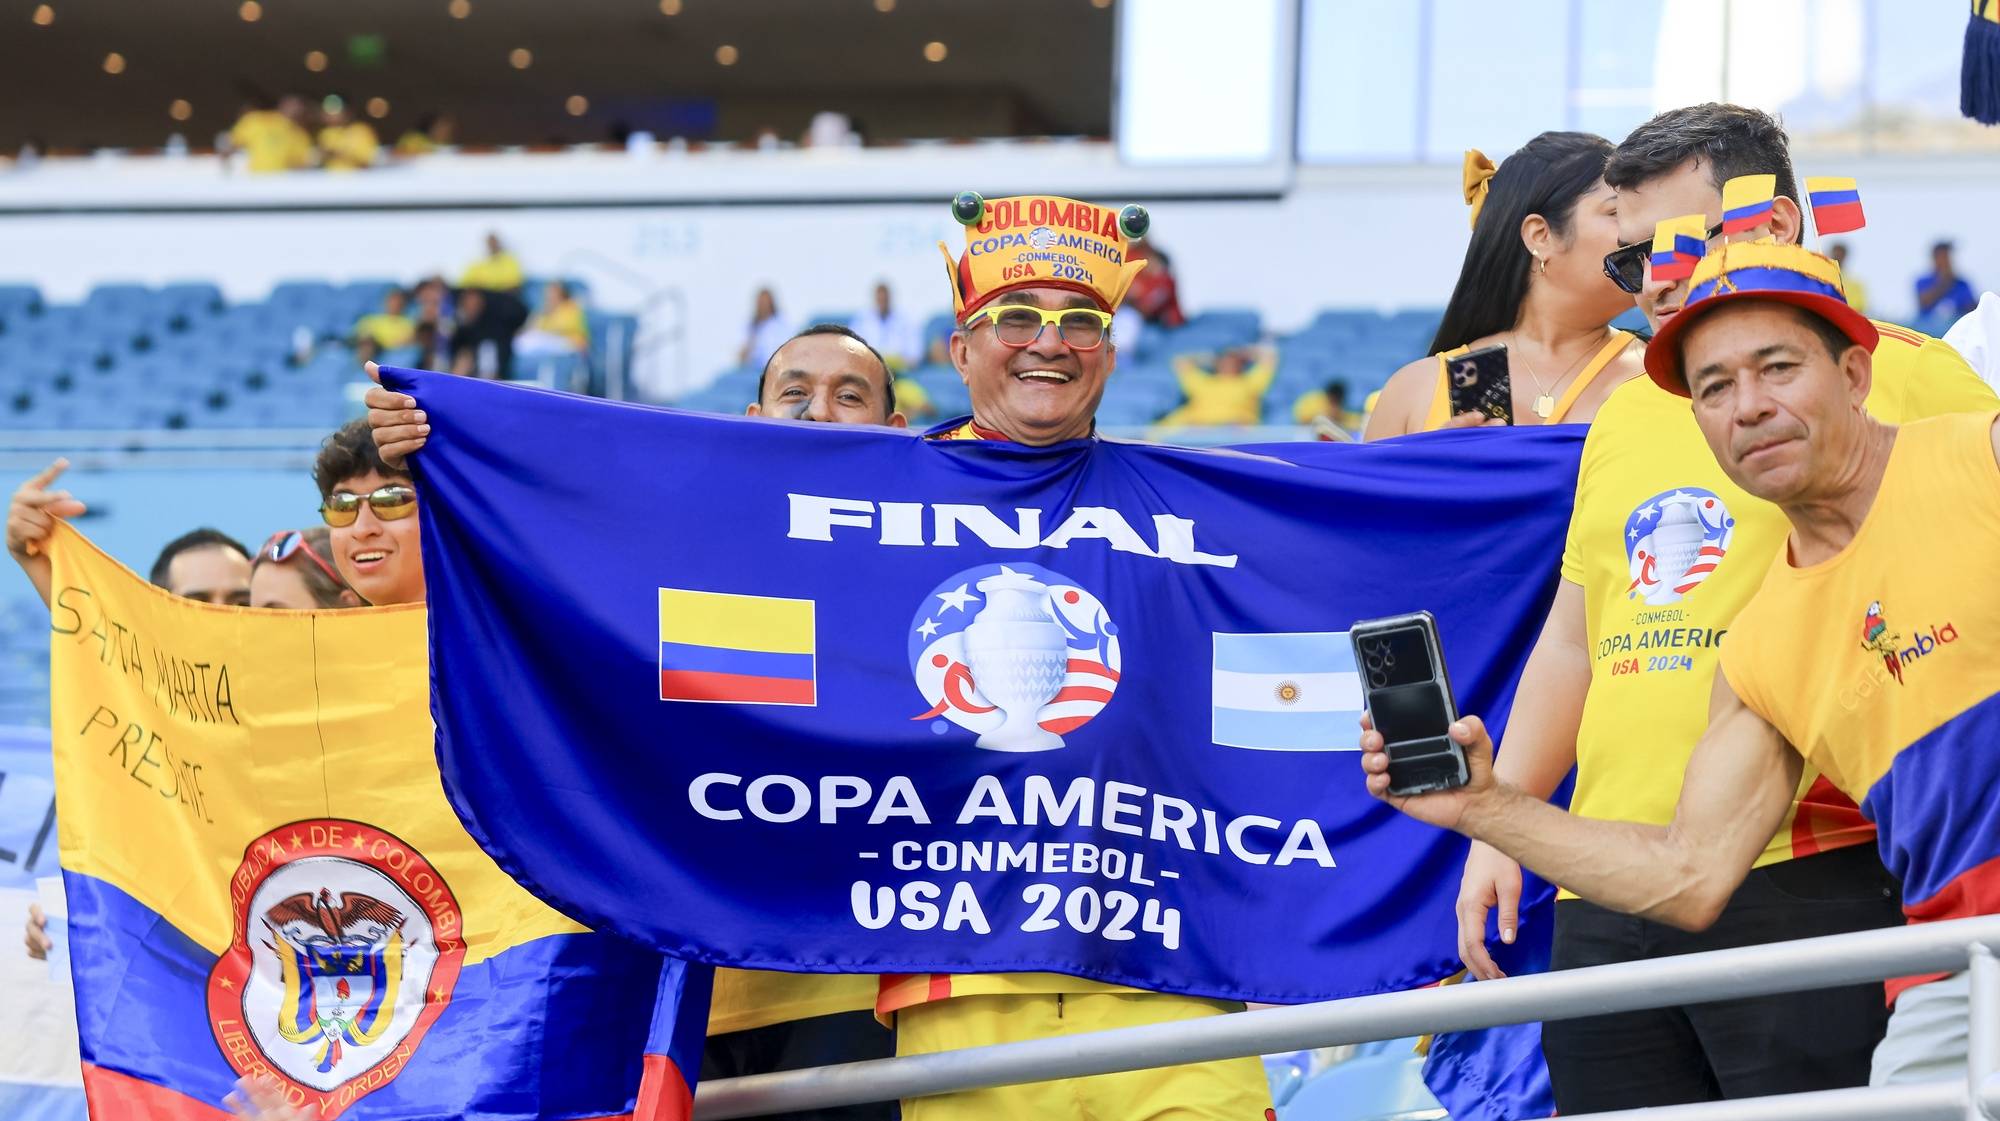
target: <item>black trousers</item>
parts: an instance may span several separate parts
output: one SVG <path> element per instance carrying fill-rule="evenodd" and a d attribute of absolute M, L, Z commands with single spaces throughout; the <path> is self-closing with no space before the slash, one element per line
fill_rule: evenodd
<path fill-rule="evenodd" d="M 895 1057 L 895 1036 L 868 1011 L 856 1011 L 778 1024 L 709 1037 L 706 1043 L 700 1077 L 706 1080 L 867 1060 Z M 770 1115 L 788 1121 L 896 1121 L 901 1116 L 898 1102 L 890 1101 Z"/>
<path fill-rule="evenodd" d="M 1859 1086 L 1868 1081 L 1871 1052 L 1884 1033 L 1888 1015 L 1881 981 L 1841 988 L 1621 1013 L 1544 1024 L 1543 1045 L 1561 1115 Z M 1552 967 L 1567 969 L 1901 925 L 1900 886 L 1881 863 L 1874 844 L 1863 844 L 1754 869 L 1711 929 L 1694 934 L 1580 901 L 1563 899 L 1556 906 Z"/>

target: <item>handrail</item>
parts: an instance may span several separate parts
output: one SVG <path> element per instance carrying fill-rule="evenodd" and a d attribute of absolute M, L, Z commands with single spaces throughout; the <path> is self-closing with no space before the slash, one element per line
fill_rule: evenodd
<path fill-rule="evenodd" d="M 1963 919 L 1517 977 L 1489 982 L 1379 994 L 1318 1003 L 931 1054 L 724 1079 L 699 1086 L 694 1118 L 708 1121 L 1241 1057 L 1327 1046 L 1822 988 L 1917 974 L 1974 969 L 1974 1039 L 1989 1049 L 2000 1045 L 2000 972 L 1984 949 L 2000 947 L 2000 915 Z M 1676 1107 L 1683 1112 L 1649 1111 L 1646 1118 L 1842 1117 L 1871 1118 L 1966 1117 L 1969 1100 L 1981 1100 L 2000 1119 L 2000 1077 L 1989 1078 L 1997 1056 L 1975 1056 L 1976 1093 L 1961 1081 L 1944 1090 L 1910 1087 L 1828 1092 L 1846 1096 L 1877 1095 L 1875 1112 L 1749 1113 L 1743 1101 L 1718 1103 L 1729 1110 L 1699 1112 L 1710 1107 Z M 1828 1110 L 1855 1108 L 1832 1099 Z"/>

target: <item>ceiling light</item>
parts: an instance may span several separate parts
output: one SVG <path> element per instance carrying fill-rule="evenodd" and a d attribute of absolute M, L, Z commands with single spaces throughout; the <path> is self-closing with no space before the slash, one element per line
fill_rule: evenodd
<path fill-rule="evenodd" d="M 256 22 L 261 18 L 263 11 L 261 4 L 256 0 L 244 0 L 238 10 L 239 17 L 246 22 Z"/>
<path fill-rule="evenodd" d="M 929 61 L 934 63 L 943 61 L 948 56 L 948 48 L 942 41 L 930 41 L 923 49 L 924 57 Z"/>
<path fill-rule="evenodd" d="M 720 65 L 727 66 L 733 65 L 738 61 L 739 55 L 738 49 L 732 45 L 725 44 L 717 48 L 715 55 L 716 60 Z"/>
<path fill-rule="evenodd" d="M 682 7 L 682 0 L 660 0 L 659 7 L 662 14 L 670 17 L 680 14 Z"/>
<path fill-rule="evenodd" d="M 32 21 L 35 25 L 45 27 L 51 25 L 54 21 L 54 12 L 52 7 L 45 3 L 35 7 L 31 17 Z"/>
<path fill-rule="evenodd" d="M 170 103 L 169 116 L 176 121 L 185 121 L 191 118 L 192 112 L 191 103 L 185 99 L 176 99 Z"/>
<path fill-rule="evenodd" d="M 874 0 L 874 6 L 877 11 L 883 13 L 888 13 L 893 11 L 896 5 L 896 0 Z"/>
<path fill-rule="evenodd" d="M 566 99 L 565 108 L 569 115 L 579 117 L 585 115 L 589 108 L 589 103 L 587 98 L 581 95 L 573 95 Z"/>
<path fill-rule="evenodd" d="M 514 68 L 524 70 L 530 67 L 533 61 L 532 53 L 526 48 L 516 48 L 510 52 L 509 61 Z"/>
<path fill-rule="evenodd" d="M 1092 6 L 1102 10 L 1111 7 L 1112 0 L 1091 0 Z"/>
<path fill-rule="evenodd" d="M 126 58 L 118 52 L 111 52 L 105 56 L 102 65 L 104 71 L 108 74 L 116 75 L 122 73 L 126 67 Z"/>
<path fill-rule="evenodd" d="M 448 7 L 448 14 L 455 19 L 465 19 L 471 14 L 472 6 L 469 0 L 450 0 Z"/>
<path fill-rule="evenodd" d="M 326 70 L 328 63 L 328 57 L 323 51 L 313 50 L 307 53 L 304 58 L 304 65 L 308 70 L 316 73 Z"/>
<path fill-rule="evenodd" d="M 367 102 L 365 108 L 368 115 L 376 119 L 381 119 L 387 116 L 390 109 L 390 105 L 387 99 L 378 96 L 370 98 Z"/>

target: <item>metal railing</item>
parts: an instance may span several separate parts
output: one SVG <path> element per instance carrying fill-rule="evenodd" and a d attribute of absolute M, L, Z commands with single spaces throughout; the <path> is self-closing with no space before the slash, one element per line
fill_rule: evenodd
<path fill-rule="evenodd" d="M 1970 1060 L 1965 1079 L 1914 1085 L 1860 1088 L 1589 1115 L 1589 1121 L 1796 1121 L 2000 1121 L 2000 960 L 2000 915 L 1949 921 L 1326 1002 L 938 1053 L 720 1080 L 700 1085 L 693 1117 L 706 1121 L 1076 1077 L 1413 1036 L 1816 989 L 1918 974 L 1970 970 Z"/>

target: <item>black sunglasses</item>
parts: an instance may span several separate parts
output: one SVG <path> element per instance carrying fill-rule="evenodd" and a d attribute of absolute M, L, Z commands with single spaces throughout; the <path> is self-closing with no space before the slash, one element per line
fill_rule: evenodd
<path fill-rule="evenodd" d="M 1619 247 L 1603 257 L 1603 272 L 1624 292 L 1635 295 L 1641 292 L 1645 284 L 1646 266 L 1652 249 L 1652 238 Z M 1717 223 L 1706 231 L 1705 240 L 1711 242 L 1722 233 L 1722 223 Z"/>

